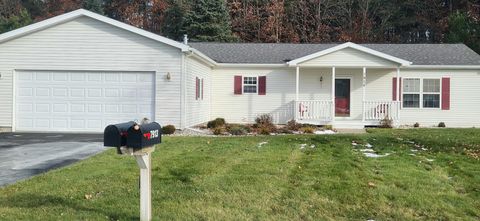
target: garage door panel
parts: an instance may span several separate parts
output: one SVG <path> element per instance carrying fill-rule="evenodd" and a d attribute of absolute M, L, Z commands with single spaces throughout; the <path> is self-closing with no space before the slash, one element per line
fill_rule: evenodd
<path fill-rule="evenodd" d="M 153 120 L 154 112 L 154 73 L 133 72 L 125 73 L 103 72 L 37 71 L 31 72 L 23 71 L 16 74 L 16 130 L 21 131 L 72 131 L 101 132 L 106 125 L 123 121 L 140 120 L 145 117 Z"/>

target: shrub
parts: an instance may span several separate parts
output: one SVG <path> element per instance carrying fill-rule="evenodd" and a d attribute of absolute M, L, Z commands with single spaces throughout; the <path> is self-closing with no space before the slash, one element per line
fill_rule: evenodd
<path fill-rule="evenodd" d="M 259 115 L 255 120 L 256 124 L 254 126 L 257 130 L 256 129 L 257 133 L 265 135 L 276 132 L 276 127 L 273 123 L 273 119 L 271 115 L 267 114 L 261 114 L 263 115 Z"/>
<path fill-rule="evenodd" d="M 225 128 L 221 127 L 217 127 L 213 129 L 213 134 L 216 135 L 222 135 L 226 132 Z"/>
<path fill-rule="evenodd" d="M 331 125 L 325 125 L 324 128 L 326 130 L 333 130 L 333 126 Z"/>
<path fill-rule="evenodd" d="M 261 126 L 257 129 L 257 133 L 263 135 L 271 135 L 269 134 L 275 131 L 272 131 L 272 128 L 267 126 Z"/>
<path fill-rule="evenodd" d="M 229 131 L 234 128 L 237 127 L 237 128 L 241 128 L 247 133 L 251 132 L 251 130 L 252 130 L 250 125 L 242 124 L 226 124 L 226 126 L 225 127 L 227 131 Z"/>
<path fill-rule="evenodd" d="M 420 126 L 420 125 L 417 121 L 413 126 L 415 128 L 421 127 Z"/>
<path fill-rule="evenodd" d="M 176 130 L 175 126 L 173 125 L 167 125 L 163 127 L 162 128 L 162 134 L 174 134 Z"/>
<path fill-rule="evenodd" d="M 444 122 L 440 122 L 438 125 L 438 127 L 445 128 L 443 127 L 447 127 L 446 126 Z"/>
<path fill-rule="evenodd" d="M 224 118 L 217 118 L 213 120 L 208 122 L 207 124 L 207 128 L 214 129 L 212 128 L 223 127 L 226 123 L 226 122 Z"/>
<path fill-rule="evenodd" d="M 315 132 L 316 131 L 316 127 L 310 126 L 305 126 L 299 129 L 299 130 L 304 133 L 309 134 L 311 134 Z"/>
<path fill-rule="evenodd" d="M 240 126 L 230 126 L 232 127 L 228 127 L 227 130 L 230 134 L 235 135 L 244 135 L 248 132 L 247 131 L 244 127 Z"/>
<path fill-rule="evenodd" d="M 380 120 L 380 124 L 379 127 L 382 128 L 393 128 L 393 122 L 387 115 L 384 119 Z"/>
<path fill-rule="evenodd" d="M 287 129 L 293 131 L 298 131 L 302 126 L 299 122 L 298 124 L 295 120 L 292 120 L 288 121 L 285 127 Z"/>
<path fill-rule="evenodd" d="M 271 115 L 267 114 L 262 114 L 258 116 L 257 117 L 255 120 L 256 124 L 259 125 L 273 125 L 273 119 Z"/>

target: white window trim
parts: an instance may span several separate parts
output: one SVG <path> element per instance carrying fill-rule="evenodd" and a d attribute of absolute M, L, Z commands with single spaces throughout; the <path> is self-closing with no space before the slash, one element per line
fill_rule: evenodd
<path fill-rule="evenodd" d="M 442 104 L 442 90 L 443 92 L 442 83 L 442 77 L 404 77 L 406 78 L 402 78 L 401 95 L 401 105 L 402 109 L 409 109 L 416 110 L 420 109 L 431 110 L 441 110 Z M 439 107 L 423 107 L 423 95 L 425 94 L 438 94 L 439 96 Z M 423 89 L 423 83 L 424 79 L 432 79 L 439 80 L 439 85 L 440 91 L 438 92 L 424 92 Z M 404 100 L 403 95 L 405 94 L 419 94 L 419 107 L 404 107 Z M 419 87 L 420 91 L 418 92 L 405 92 L 404 88 L 403 88 L 405 84 L 404 81 L 406 79 L 419 79 L 420 83 Z"/>
<path fill-rule="evenodd" d="M 242 94 L 258 94 L 259 84 L 259 76 L 250 76 L 246 75 L 248 76 L 242 76 Z M 253 86 L 253 84 L 245 84 L 245 79 L 246 77 L 255 78 L 256 78 L 256 85 L 255 83 L 256 88 L 256 92 L 245 92 L 245 90 L 244 90 L 246 85 L 249 86 Z"/>

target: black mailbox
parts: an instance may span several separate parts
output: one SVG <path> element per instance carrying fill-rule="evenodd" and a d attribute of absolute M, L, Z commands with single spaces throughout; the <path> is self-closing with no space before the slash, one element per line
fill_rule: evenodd
<path fill-rule="evenodd" d="M 154 146 L 156 144 L 161 143 L 161 125 L 155 122 L 151 123 L 139 125 L 135 125 L 129 128 L 127 132 L 128 133 L 128 137 L 127 141 L 126 146 L 130 148 L 139 149 Z"/>
<path fill-rule="evenodd" d="M 127 142 L 127 137 L 129 128 L 133 127 L 136 123 L 132 121 L 129 122 L 112 125 L 107 126 L 104 131 L 104 146 L 109 147 L 115 147 L 117 148 L 117 152 L 118 154 L 122 154 L 120 148 L 120 147 L 125 146 L 126 146 Z"/>

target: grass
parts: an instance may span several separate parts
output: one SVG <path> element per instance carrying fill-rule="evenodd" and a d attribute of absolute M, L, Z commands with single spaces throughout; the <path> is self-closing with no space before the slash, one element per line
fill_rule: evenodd
<path fill-rule="evenodd" d="M 208 138 L 204 137 L 166 137 L 153 156 L 153 214 L 155 220 L 397 220 L 480 220 L 480 162 L 477 157 L 480 152 L 480 129 L 437 129 L 377 130 L 362 135 L 332 135 L 328 136 L 304 135 Z M 138 189 L 138 169 L 133 158 L 118 156 L 113 149 L 81 162 L 0 189 L 0 220 L 127 220 L 138 219 L 139 198 Z M 352 141 L 362 144 L 370 143 L 377 152 L 392 154 L 383 158 L 367 158 L 352 148 Z M 301 149 L 300 144 L 307 144 L 307 148 Z M 269 142 L 260 146 L 260 142 Z"/>

